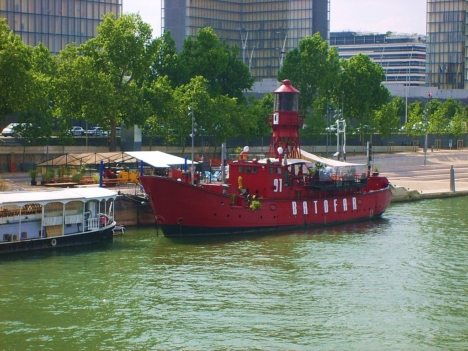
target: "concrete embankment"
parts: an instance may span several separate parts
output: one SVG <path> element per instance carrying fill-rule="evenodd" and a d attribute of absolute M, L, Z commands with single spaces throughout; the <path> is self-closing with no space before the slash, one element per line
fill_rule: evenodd
<path fill-rule="evenodd" d="M 464 196 L 468 195 L 468 151 L 464 150 L 448 150 L 429 152 L 425 154 L 422 150 L 416 152 L 392 154 L 379 154 L 374 156 L 374 166 L 378 166 L 382 175 L 388 177 L 392 187 L 392 202 L 412 201 L 460 196 Z M 364 158 L 358 159 L 351 158 L 350 162 L 365 162 Z"/>
<path fill-rule="evenodd" d="M 468 190 L 456 191 L 448 191 L 422 192 L 402 187 L 396 187 L 392 186 L 392 203 L 416 201 L 430 199 L 444 198 L 462 196 L 468 196 Z"/>

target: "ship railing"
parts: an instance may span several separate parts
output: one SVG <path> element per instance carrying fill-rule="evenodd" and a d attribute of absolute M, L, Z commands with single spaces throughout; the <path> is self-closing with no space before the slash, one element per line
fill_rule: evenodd
<path fill-rule="evenodd" d="M 345 176 L 338 178 L 332 179 L 334 178 L 322 179 L 312 178 L 309 183 L 312 188 L 322 190 L 348 189 L 357 188 L 361 188 L 367 186 L 367 178 L 364 173 L 361 175 L 355 175 Z"/>
<path fill-rule="evenodd" d="M 106 227 L 113 223 L 114 219 L 112 215 L 110 214 L 99 213 L 95 217 L 87 219 L 87 226 L 88 230 L 95 230 L 97 229 Z"/>

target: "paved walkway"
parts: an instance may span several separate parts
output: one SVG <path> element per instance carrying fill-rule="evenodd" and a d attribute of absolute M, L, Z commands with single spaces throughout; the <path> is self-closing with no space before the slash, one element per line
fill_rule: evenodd
<path fill-rule="evenodd" d="M 387 154 L 378 154 L 374 156 L 374 165 L 379 167 L 381 175 L 386 176 L 394 187 L 402 187 L 412 190 L 416 190 L 423 193 L 432 192 L 450 192 L 450 181 L 451 165 L 454 169 L 455 191 L 468 191 L 468 151 L 447 151 L 449 150 L 431 152 L 429 149 L 426 156 L 423 151 L 409 153 Z M 366 162 L 364 157 L 349 157 L 348 162 Z"/>

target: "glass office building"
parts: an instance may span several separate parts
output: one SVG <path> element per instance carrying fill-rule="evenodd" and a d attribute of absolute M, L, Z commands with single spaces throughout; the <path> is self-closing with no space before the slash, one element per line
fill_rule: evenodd
<path fill-rule="evenodd" d="M 57 53 L 69 43 L 81 44 L 97 35 L 97 27 L 100 23 L 104 14 L 113 13 L 118 17 L 122 10 L 122 0 L 0 0 L 0 18 L 6 18 L 10 29 L 20 36 L 25 44 L 35 46 L 41 41 L 53 53 Z"/>
<path fill-rule="evenodd" d="M 427 78 L 428 86 L 443 89 L 464 89 L 468 88 L 467 53 L 466 17 L 467 5 L 467 0 L 461 0 L 443 1 L 439 0 L 427 0 Z"/>
<path fill-rule="evenodd" d="M 237 45 L 240 49 L 240 57 L 258 80 L 275 78 L 288 50 L 297 47 L 300 40 L 317 32 L 327 41 L 329 37 L 329 18 L 330 0 L 181 0 L 163 0 L 162 5 L 162 29 L 169 31 L 176 42 L 177 49 L 181 50 L 184 38 L 195 37 L 199 29 L 207 27 L 212 27 L 219 38 L 226 41 L 229 46 Z"/>
<path fill-rule="evenodd" d="M 385 34 L 381 34 L 349 32 L 332 32 L 330 35 L 330 45 L 337 47 L 340 58 L 344 58 L 348 59 L 360 53 L 367 55 L 384 69 L 385 75 L 385 82 L 387 86 L 393 84 L 403 84 L 409 86 L 425 86 L 426 82 L 426 37 L 422 35 Z"/>

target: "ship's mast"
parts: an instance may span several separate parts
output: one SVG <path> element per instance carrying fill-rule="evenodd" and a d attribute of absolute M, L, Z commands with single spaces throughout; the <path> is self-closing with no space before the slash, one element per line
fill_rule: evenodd
<path fill-rule="evenodd" d="M 292 86 L 290 80 L 283 80 L 281 86 L 273 92 L 274 96 L 274 114 L 269 116 L 269 124 L 272 128 L 272 137 L 270 147 L 270 157 L 279 158 L 283 157 L 278 152 L 278 148 L 282 148 L 284 154 L 289 158 L 301 158 L 300 151 L 300 145 L 299 130 L 303 125 L 303 117 L 299 116 L 298 109 L 299 96 L 300 92 Z"/>

